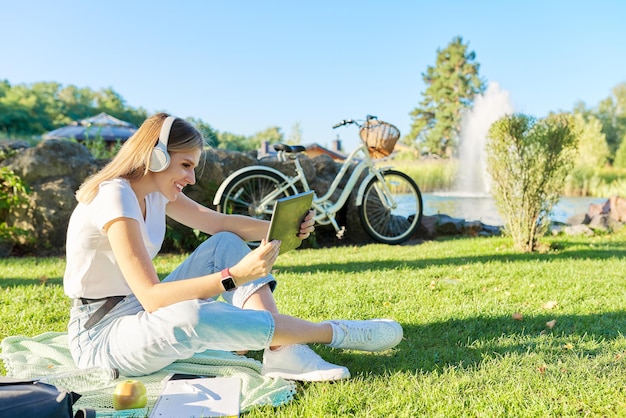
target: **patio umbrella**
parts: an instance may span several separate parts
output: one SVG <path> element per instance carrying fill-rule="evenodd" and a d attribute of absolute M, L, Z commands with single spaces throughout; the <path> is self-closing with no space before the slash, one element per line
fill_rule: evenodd
<path fill-rule="evenodd" d="M 107 142 L 115 142 L 119 140 L 124 143 L 138 128 L 134 125 L 111 116 L 103 112 L 95 116 L 77 121 L 75 121 L 68 125 L 49 132 L 43 135 L 43 139 L 69 139 L 73 138 L 80 142 L 87 140 L 101 139 Z"/>

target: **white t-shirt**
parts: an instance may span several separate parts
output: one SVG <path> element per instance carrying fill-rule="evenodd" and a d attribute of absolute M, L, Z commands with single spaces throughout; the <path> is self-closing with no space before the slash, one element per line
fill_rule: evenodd
<path fill-rule="evenodd" d="M 135 219 L 139 224 L 144 244 L 151 258 L 155 257 L 160 249 L 165 235 L 166 226 L 165 212 L 168 199 L 157 191 L 146 196 L 146 218 L 144 219 L 136 196 L 127 180 L 119 178 L 101 183 L 97 196 L 88 204 L 78 203 L 69 221 L 66 246 L 66 268 L 64 276 L 64 291 L 71 298 L 88 298 L 95 299 L 118 295 L 128 295 L 132 293 L 116 261 L 107 236 L 102 228 L 110 221 L 122 217 Z"/>

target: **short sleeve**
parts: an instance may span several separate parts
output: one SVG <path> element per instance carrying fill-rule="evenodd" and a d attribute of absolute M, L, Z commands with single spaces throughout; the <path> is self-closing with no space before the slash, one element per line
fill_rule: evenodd
<path fill-rule="evenodd" d="M 142 222 L 143 218 L 136 196 L 133 191 L 128 182 L 120 180 L 112 180 L 101 184 L 97 195 L 92 202 L 92 220 L 95 226 L 100 230 L 108 223 L 115 219 L 123 217 L 135 219 Z"/>

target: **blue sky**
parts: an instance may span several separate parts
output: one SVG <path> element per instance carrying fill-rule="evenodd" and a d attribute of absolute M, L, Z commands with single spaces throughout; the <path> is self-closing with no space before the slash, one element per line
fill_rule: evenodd
<path fill-rule="evenodd" d="M 409 114 L 419 103 L 425 88 L 420 75 L 435 62 L 437 49 L 444 49 L 455 36 L 460 36 L 476 54 L 481 76 L 509 93 L 514 109 L 540 118 L 555 110 L 571 110 L 576 102 L 583 101 L 591 108 L 610 95 L 612 87 L 626 81 L 626 0 L 442 1 L 405 0 L 229 1 L 59 0 L 52 2 L 0 0 L 0 78 L 16 84 L 50 81 L 97 90 L 110 87 L 120 94 L 129 106 L 201 119 L 221 131 L 247 135 L 278 125 L 287 136 L 298 122 L 304 144 L 316 142 L 327 146 L 338 133 L 348 148 L 356 143 L 356 132 L 345 128 L 333 132 L 332 125 L 342 119 L 374 114 L 408 132 L 411 122 Z"/>

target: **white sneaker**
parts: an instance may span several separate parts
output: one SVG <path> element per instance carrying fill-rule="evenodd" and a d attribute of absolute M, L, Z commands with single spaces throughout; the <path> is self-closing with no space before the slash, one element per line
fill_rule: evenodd
<path fill-rule="evenodd" d="M 329 321 L 333 326 L 335 332 L 343 332 L 343 339 L 332 345 L 336 348 L 351 349 L 365 351 L 380 351 L 392 348 L 401 342 L 403 335 L 403 330 L 400 324 L 395 321 L 387 319 L 357 320 L 356 321 L 346 320 L 337 320 Z M 335 326 L 341 329 L 335 331 Z"/>
<path fill-rule="evenodd" d="M 270 377 L 281 377 L 288 380 L 307 381 L 330 381 L 350 378 L 350 372 L 346 367 L 335 365 L 324 360 L 307 345 L 296 344 L 281 347 L 275 350 L 265 349 L 263 356 L 263 363 L 261 374 Z"/>

